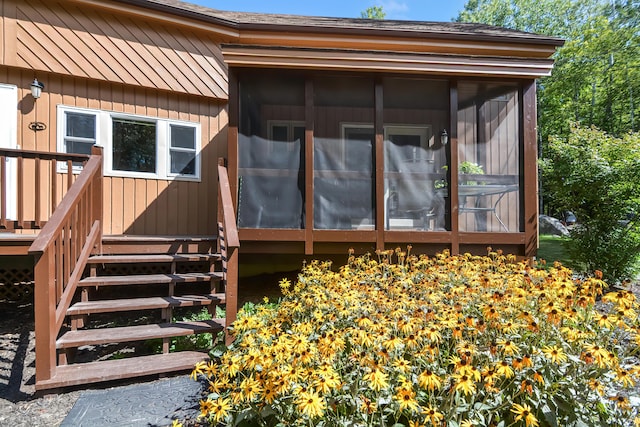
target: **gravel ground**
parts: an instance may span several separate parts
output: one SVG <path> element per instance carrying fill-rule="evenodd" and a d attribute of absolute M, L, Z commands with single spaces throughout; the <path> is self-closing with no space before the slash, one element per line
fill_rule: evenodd
<path fill-rule="evenodd" d="M 57 426 L 62 422 L 82 392 L 78 390 L 67 390 L 58 394 L 39 395 L 35 393 L 35 336 L 34 331 L 33 308 L 32 304 L 19 305 L 2 303 L 0 307 L 0 426 L 24 427 Z"/>

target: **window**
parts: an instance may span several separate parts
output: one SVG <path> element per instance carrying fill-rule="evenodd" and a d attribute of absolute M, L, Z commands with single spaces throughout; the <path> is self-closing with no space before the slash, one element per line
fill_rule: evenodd
<path fill-rule="evenodd" d="M 124 114 L 106 111 L 58 106 L 58 151 L 70 153 L 90 154 L 92 146 L 96 144 L 103 146 L 105 150 L 105 176 L 124 176 L 163 179 L 199 180 L 200 176 L 199 152 L 200 146 L 200 125 L 195 123 Z M 66 165 L 60 164 L 59 171 L 66 171 Z"/>
<path fill-rule="evenodd" d="M 170 174 L 187 175 L 196 175 L 196 127 L 173 124 L 169 126 L 170 132 L 170 148 L 169 152 L 170 162 Z"/>

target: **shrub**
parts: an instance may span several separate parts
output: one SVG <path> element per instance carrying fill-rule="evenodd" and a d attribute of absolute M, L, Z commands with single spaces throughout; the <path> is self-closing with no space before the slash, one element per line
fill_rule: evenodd
<path fill-rule="evenodd" d="M 571 230 L 571 238 L 567 243 L 570 256 L 589 271 L 600 269 L 608 281 L 615 282 L 634 277 L 637 271 L 640 248 L 640 224 L 637 220 L 640 213 L 640 133 L 630 133 L 621 138 L 616 138 L 594 128 L 573 127 L 568 138 L 551 138 L 542 163 L 543 184 L 551 196 L 551 201 L 558 210 L 570 210 L 576 214 L 579 224 Z"/>
<path fill-rule="evenodd" d="M 198 363 L 191 375 L 208 380 L 210 396 L 200 403 L 201 415 L 214 425 L 311 426 L 513 426 L 622 426 L 639 425 L 638 402 L 629 396 L 640 376 L 636 358 L 640 341 L 640 325 L 637 314 L 638 304 L 630 290 L 614 292 L 603 297 L 608 312 L 598 312 L 593 307 L 606 284 L 598 277 L 573 282 L 571 271 L 557 264 L 545 271 L 496 252 L 484 257 L 467 255 L 451 256 L 446 252 L 434 257 L 416 257 L 398 250 L 378 253 L 378 258 L 354 257 L 336 273 L 329 263 L 313 262 L 305 266 L 296 283 L 281 281 L 284 297 L 279 305 L 256 306 L 252 313 L 240 312 L 233 328 L 237 340 L 217 363 Z"/>

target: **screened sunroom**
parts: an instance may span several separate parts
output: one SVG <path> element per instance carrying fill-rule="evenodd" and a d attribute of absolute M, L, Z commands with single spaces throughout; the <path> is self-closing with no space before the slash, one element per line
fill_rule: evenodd
<path fill-rule="evenodd" d="M 440 250 L 457 238 L 459 245 L 487 245 L 494 241 L 512 245 L 520 243 L 525 229 L 524 206 L 523 93 L 528 87 L 517 81 L 481 79 L 452 79 L 412 76 L 255 70 L 238 71 L 237 212 L 242 239 L 304 245 L 311 233 L 313 253 L 330 243 L 346 243 L 375 248 L 407 244 L 431 245 Z"/>
<path fill-rule="evenodd" d="M 243 253 L 306 254 L 345 254 L 350 247 L 361 253 L 411 244 L 418 252 L 429 253 L 440 251 L 485 253 L 488 245 L 523 256 L 532 256 L 537 248 L 536 78 L 551 72 L 551 53 L 562 41 L 491 27 L 421 23 L 396 23 L 372 33 L 365 28 L 338 28 L 335 34 L 314 38 L 295 25 L 290 35 L 260 34 L 270 45 L 222 45 L 224 59 L 229 65 L 229 113 L 228 156 Z"/>

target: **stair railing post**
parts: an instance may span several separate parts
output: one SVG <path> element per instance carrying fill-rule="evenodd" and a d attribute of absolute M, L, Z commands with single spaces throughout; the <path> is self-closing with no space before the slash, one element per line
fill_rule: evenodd
<path fill-rule="evenodd" d="M 56 359 L 56 306 L 55 279 L 54 274 L 55 264 L 54 252 L 50 246 L 40 255 L 36 255 L 36 262 L 34 271 L 35 285 L 34 298 L 36 370 L 36 382 L 44 381 L 52 378 L 55 374 L 57 364 Z"/>
<path fill-rule="evenodd" d="M 229 328 L 236 319 L 238 307 L 238 255 L 239 251 L 237 247 L 228 247 L 228 256 L 226 278 L 226 311 L 225 316 L 226 344 L 228 345 L 233 342 L 234 338 L 229 332 Z"/>
<path fill-rule="evenodd" d="M 99 221 L 99 235 L 97 241 L 96 253 L 102 254 L 103 215 L 104 217 L 103 200 L 103 147 L 94 145 L 91 150 L 91 155 L 100 156 L 101 162 L 100 160 L 99 168 L 93 179 L 92 185 L 93 189 L 91 204 L 92 202 L 92 219 Z"/>

